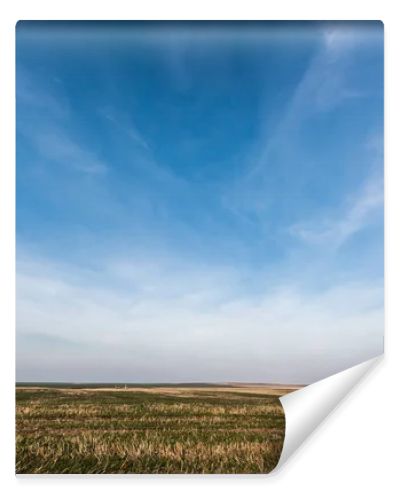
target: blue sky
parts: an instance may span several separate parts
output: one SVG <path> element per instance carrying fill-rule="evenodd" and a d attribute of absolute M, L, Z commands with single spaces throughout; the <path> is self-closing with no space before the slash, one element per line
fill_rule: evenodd
<path fill-rule="evenodd" d="M 383 343 L 383 26 L 380 22 L 316 23 L 257 22 L 253 23 L 104 23 L 19 22 L 16 32 L 17 61 L 17 379 L 28 381 L 219 381 L 310 382 L 381 353 Z"/>

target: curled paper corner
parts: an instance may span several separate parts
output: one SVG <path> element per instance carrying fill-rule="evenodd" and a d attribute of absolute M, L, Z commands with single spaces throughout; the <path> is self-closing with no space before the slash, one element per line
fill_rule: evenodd
<path fill-rule="evenodd" d="M 381 361 L 383 354 L 376 357 L 298 390 L 279 398 L 282 404 L 285 413 L 286 427 L 284 444 L 280 458 L 274 472 L 278 471 L 303 443 L 307 438 L 325 419 L 365 375 Z"/>

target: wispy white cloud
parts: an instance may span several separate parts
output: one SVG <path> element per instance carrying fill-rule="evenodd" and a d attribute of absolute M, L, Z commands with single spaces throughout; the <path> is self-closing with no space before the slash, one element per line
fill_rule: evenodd
<path fill-rule="evenodd" d="M 17 120 L 17 131 L 27 139 L 37 151 L 42 158 L 65 168 L 88 174 L 104 174 L 108 169 L 106 162 L 100 158 L 98 154 L 89 147 L 82 144 L 78 137 L 72 137 L 67 126 L 72 115 L 71 107 L 62 89 L 62 81 L 56 81 L 57 88 L 49 85 L 45 87 L 32 80 L 26 71 L 20 68 L 18 78 L 17 94 L 19 110 L 29 114 L 30 120 Z"/>
<path fill-rule="evenodd" d="M 36 365 L 46 366 L 49 379 L 60 380 L 62 367 L 71 366 L 72 355 L 76 380 L 102 378 L 110 367 L 121 366 L 112 373 L 117 379 L 119 373 L 129 374 L 130 380 L 230 380 L 239 378 L 243 380 L 310 382 L 381 352 L 383 327 L 382 287 L 363 283 L 344 283 L 316 293 L 307 292 L 295 283 L 274 287 L 256 295 L 246 295 L 240 288 L 241 275 L 235 269 L 197 269 L 194 264 L 180 267 L 176 262 L 154 266 L 151 261 L 130 262 L 116 266 L 104 264 L 95 279 L 87 280 L 87 271 L 43 260 L 39 261 L 29 257 L 18 264 L 17 289 L 17 332 L 25 338 L 18 352 L 20 377 L 27 378 L 30 365 L 34 376 Z M 81 352 L 62 349 L 62 339 L 81 344 Z M 91 360 L 94 355 L 102 362 L 98 369 L 92 366 Z M 31 335 L 31 342 L 24 341 Z"/>
<path fill-rule="evenodd" d="M 319 115 L 334 111 L 346 101 L 363 98 L 368 95 L 364 88 L 356 87 L 349 75 L 349 68 L 357 55 L 357 51 L 365 42 L 364 34 L 353 29 L 341 26 L 322 29 L 319 47 L 310 61 L 276 123 L 272 126 L 266 109 L 267 120 L 261 122 L 259 135 L 250 154 L 231 185 L 223 190 L 222 201 L 225 207 L 237 215 L 257 217 L 259 223 L 263 223 L 268 215 L 271 199 L 279 195 L 270 178 L 277 174 L 283 179 L 292 176 L 293 163 L 297 163 L 302 155 L 301 147 L 297 152 L 295 141 L 297 132 L 307 125 L 307 121 Z"/>
<path fill-rule="evenodd" d="M 31 138 L 41 156 L 46 159 L 61 165 L 69 169 L 73 169 L 88 174 L 103 174 L 107 172 L 107 167 L 106 163 L 98 158 L 96 154 L 86 148 L 84 148 L 70 138 L 66 132 L 61 129 L 57 129 L 53 127 L 51 130 L 39 130 L 32 133 Z"/>
<path fill-rule="evenodd" d="M 71 109 L 67 97 L 63 91 L 62 81 L 57 78 L 53 78 L 49 85 L 45 88 L 33 79 L 29 72 L 22 67 L 17 67 L 16 93 L 17 103 L 17 109 L 27 107 L 36 110 L 42 117 L 46 118 L 51 117 L 54 119 L 66 120 L 70 115 Z"/>
<path fill-rule="evenodd" d="M 132 119 L 128 116 L 120 111 L 117 111 L 114 107 L 110 106 L 106 106 L 99 110 L 100 115 L 103 117 L 120 131 L 127 135 L 131 139 L 137 144 L 146 150 L 150 150 L 150 146 L 138 129 L 134 124 Z"/>
<path fill-rule="evenodd" d="M 350 238 L 367 226 L 373 221 L 377 214 L 382 213 L 383 205 L 383 181 L 380 175 L 372 174 L 365 182 L 359 191 L 352 196 L 348 197 L 347 203 L 342 207 L 336 209 L 334 214 L 320 218 L 305 222 L 297 223 L 289 228 L 289 233 L 309 244 L 327 246 L 332 249 L 338 248 Z"/>
<path fill-rule="evenodd" d="M 254 173 L 265 166 L 268 156 L 274 147 L 280 147 L 284 146 L 293 127 L 297 127 L 311 115 L 325 111 L 331 111 L 343 101 L 353 97 L 359 97 L 364 94 L 362 90 L 351 87 L 348 81 L 348 65 L 354 57 L 355 51 L 363 41 L 354 36 L 354 32 L 349 34 L 341 28 L 327 30 L 322 31 L 322 38 L 319 48 L 309 63 L 295 89 L 291 98 L 288 102 L 280 120 L 276 125 L 273 133 L 261 138 L 261 150 L 256 160 L 249 166 L 250 172 Z"/>

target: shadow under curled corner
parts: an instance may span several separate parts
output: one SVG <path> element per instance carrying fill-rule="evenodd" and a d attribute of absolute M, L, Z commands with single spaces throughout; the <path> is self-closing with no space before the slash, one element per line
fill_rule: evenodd
<path fill-rule="evenodd" d="M 311 434 L 354 388 L 383 358 L 383 354 L 378 356 L 298 390 L 285 395 L 279 398 L 284 410 L 286 423 L 285 436 L 282 452 L 278 463 L 273 472 L 277 472 L 288 460 Z"/>

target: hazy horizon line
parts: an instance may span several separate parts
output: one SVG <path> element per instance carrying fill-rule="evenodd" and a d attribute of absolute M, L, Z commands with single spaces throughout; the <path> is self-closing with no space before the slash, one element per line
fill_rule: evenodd
<path fill-rule="evenodd" d="M 228 381 L 204 382 L 200 381 L 196 382 L 126 382 L 122 381 L 118 382 L 76 382 L 64 381 L 60 382 L 40 381 L 34 381 L 30 382 L 24 381 L 16 381 L 14 385 L 89 385 L 116 385 L 139 386 L 183 386 L 181 385 L 190 386 L 204 386 L 237 385 L 258 385 L 281 386 L 300 386 L 302 387 L 308 385 L 303 383 L 279 382 L 252 382 Z"/>

